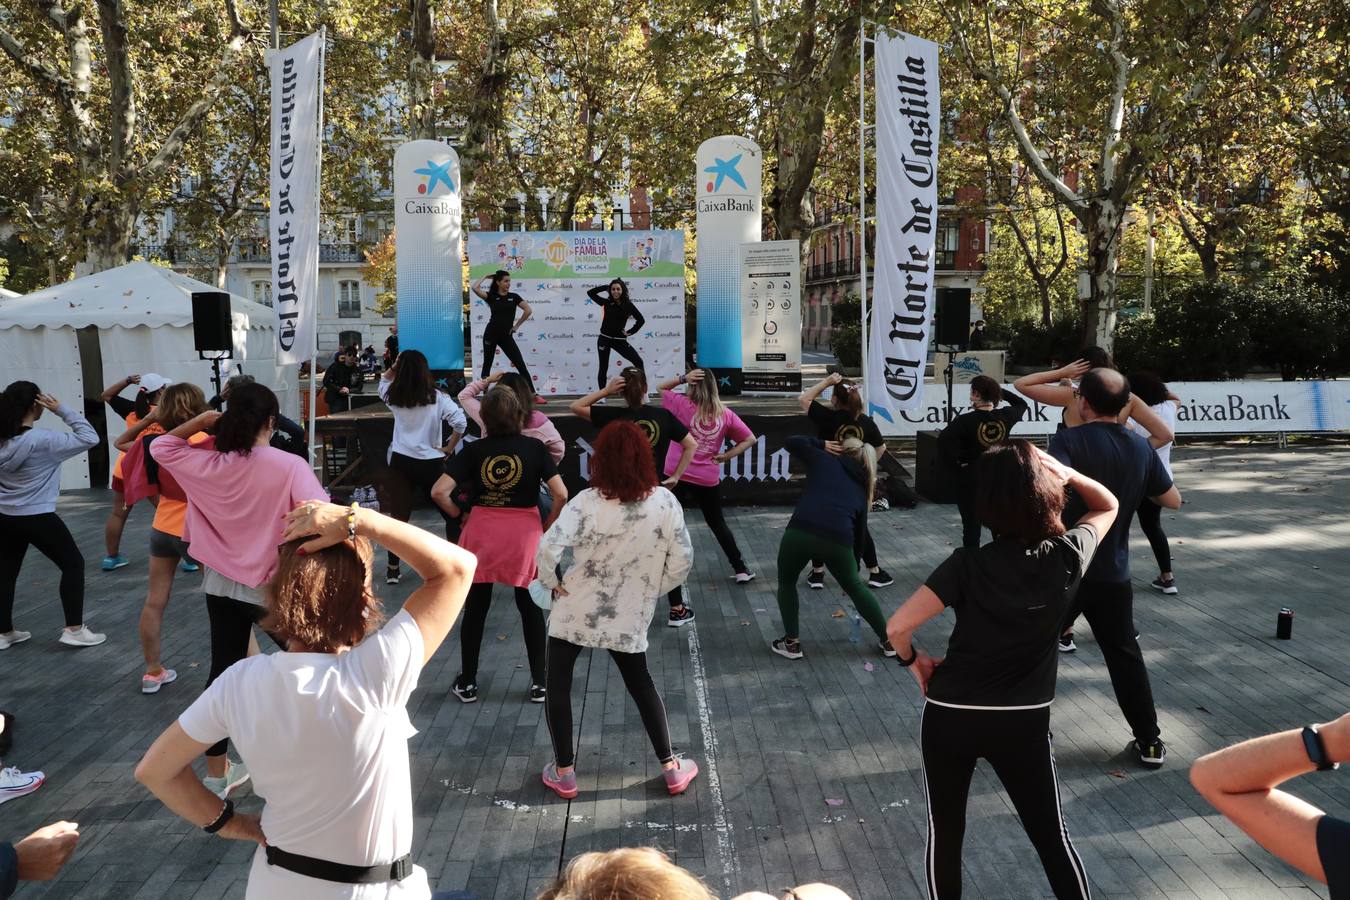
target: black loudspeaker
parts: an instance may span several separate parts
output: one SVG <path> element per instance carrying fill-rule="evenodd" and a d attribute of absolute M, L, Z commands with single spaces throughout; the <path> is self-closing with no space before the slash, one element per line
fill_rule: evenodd
<path fill-rule="evenodd" d="M 230 322 L 230 309 L 229 294 L 224 292 L 194 292 L 192 296 L 194 340 L 196 350 L 200 352 L 220 352 L 229 351 L 233 349 Z"/>
<path fill-rule="evenodd" d="M 947 504 L 956 503 L 956 474 L 940 453 L 938 445 L 938 431 L 918 431 L 916 435 L 916 462 L 915 491 L 926 499 L 934 503 Z"/>
<path fill-rule="evenodd" d="M 936 292 L 937 309 L 936 313 L 935 344 L 944 348 L 953 347 L 964 349 L 969 342 L 970 324 L 970 300 L 971 292 L 969 288 L 938 288 Z"/>

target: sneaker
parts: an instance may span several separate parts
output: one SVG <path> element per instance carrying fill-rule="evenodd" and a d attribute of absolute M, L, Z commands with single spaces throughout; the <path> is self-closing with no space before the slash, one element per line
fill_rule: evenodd
<path fill-rule="evenodd" d="M 822 590 L 824 586 L 824 577 L 825 573 L 823 569 L 813 569 L 808 573 L 807 580 L 807 584 L 810 589 L 817 590 Z"/>
<path fill-rule="evenodd" d="M 1132 745 L 1134 750 L 1138 753 L 1140 762 L 1145 768 L 1157 769 L 1162 767 L 1166 758 L 1165 744 L 1159 737 L 1145 745 L 1140 745 L 1136 739 Z"/>
<path fill-rule="evenodd" d="M 693 621 L 695 617 L 693 610 L 686 605 L 678 610 L 671 608 L 668 615 L 668 627 L 680 627 Z"/>
<path fill-rule="evenodd" d="M 1178 594 L 1178 590 L 1174 577 L 1164 580 L 1160 577 L 1155 579 L 1151 583 L 1151 587 L 1155 590 L 1166 595 L 1174 595 Z"/>
<path fill-rule="evenodd" d="M 888 499 L 884 497 L 879 497 L 872 502 L 870 509 L 873 512 L 880 512 L 890 510 L 890 504 Z"/>
<path fill-rule="evenodd" d="M 885 587 L 894 584 L 894 580 L 892 576 L 883 569 L 878 568 L 876 572 L 869 573 L 867 585 L 876 588 Z"/>
<path fill-rule="evenodd" d="M 179 568 L 181 572 L 188 573 L 195 573 L 200 571 L 201 567 L 198 563 L 185 559 L 180 562 Z"/>
<path fill-rule="evenodd" d="M 529 701 L 533 703 L 543 703 L 546 699 L 546 690 L 544 686 L 538 684 L 532 683 L 529 690 Z"/>
<path fill-rule="evenodd" d="M 225 799 L 237 788 L 249 780 L 250 775 L 245 765 L 241 762 L 228 761 L 226 774 L 220 778 L 206 777 L 202 780 L 205 787 L 221 799 Z"/>
<path fill-rule="evenodd" d="M 106 556 L 102 559 L 101 566 L 102 571 L 109 572 L 126 566 L 130 563 L 125 557 L 120 554 L 116 556 Z"/>
<path fill-rule="evenodd" d="M 0 769 L 0 804 L 34 792 L 45 782 L 45 774 L 40 771 L 24 773 L 16 767 Z"/>
<path fill-rule="evenodd" d="M 172 683 L 176 680 L 177 676 L 175 671 L 167 668 L 163 668 L 158 675 L 151 675 L 147 674 L 143 675 L 141 685 L 141 690 L 143 694 L 153 694 L 158 692 L 162 686 Z"/>
<path fill-rule="evenodd" d="M 15 644 L 29 640 L 32 637 L 30 632 L 15 630 L 4 634 L 0 634 L 0 650 L 5 650 Z"/>
<path fill-rule="evenodd" d="M 799 640 L 791 640 L 786 637 L 774 640 L 771 644 L 771 648 L 773 652 L 788 659 L 797 660 L 804 657 Z"/>
<path fill-rule="evenodd" d="M 662 770 L 669 794 L 673 796 L 683 793 L 698 774 L 699 770 L 697 765 L 694 761 L 687 759 L 677 759 L 675 768 Z"/>
<path fill-rule="evenodd" d="M 470 703 L 475 702 L 478 698 L 478 690 L 476 684 L 462 684 L 461 680 L 458 676 L 452 686 L 452 692 L 462 703 Z"/>
<path fill-rule="evenodd" d="M 387 568 L 386 573 L 386 585 L 396 585 L 400 583 L 401 579 L 401 572 L 399 569 Z"/>
<path fill-rule="evenodd" d="M 1077 648 L 1071 633 L 1066 635 L 1061 635 L 1058 640 L 1058 648 L 1059 652 L 1068 654 L 1077 652 Z"/>
<path fill-rule="evenodd" d="M 753 573 L 746 571 L 742 571 L 735 574 L 734 579 L 737 584 L 745 584 L 755 579 L 756 575 Z"/>
<path fill-rule="evenodd" d="M 79 629 L 72 631 L 62 629 L 59 639 L 60 643 L 70 646 L 79 647 L 96 646 L 106 641 L 106 635 L 91 632 L 86 625 L 81 625 Z"/>
<path fill-rule="evenodd" d="M 576 797 L 578 792 L 575 769 L 563 775 L 558 774 L 556 763 L 550 763 L 542 770 L 542 780 L 545 785 L 564 799 L 571 799 Z"/>
<path fill-rule="evenodd" d="M 883 640 L 879 642 L 879 648 L 886 658 L 896 658 L 898 654 L 889 640 Z"/>

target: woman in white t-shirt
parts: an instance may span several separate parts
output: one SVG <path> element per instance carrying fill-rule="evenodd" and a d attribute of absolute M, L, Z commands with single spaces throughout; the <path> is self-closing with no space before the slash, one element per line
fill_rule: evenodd
<path fill-rule="evenodd" d="M 156 740 L 136 769 L 136 777 L 180 817 L 220 837 L 256 842 L 246 897 L 294 900 L 424 900 L 432 896 L 424 870 L 411 864 L 413 813 L 407 741 L 414 732 L 405 707 L 423 667 L 443 641 L 462 608 L 477 563 L 471 554 L 413 526 L 367 510 L 311 501 L 289 512 L 275 577 L 267 589 L 268 629 L 286 640 L 286 651 L 247 658 L 230 667 Z M 190 765 L 213 743 L 229 737 L 250 769 L 255 792 L 266 800 L 260 817 L 239 813 L 205 787 Z M 423 580 L 401 611 L 375 632 L 382 615 L 371 585 L 372 541 L 400 554 Z"/>
<path fill-rule="evenodd" d="M 1179 592 L 1173 575 L 1169 541 L 1161 525 L 1161 506 L 1144 496 L 1137 511 L 1138 521 L 1149 542 L 1161 574 L 1151 583 L 1152 589 L 1173 596 Z M 1179 398 L 1172 394 L 1159 376 L 1150 372 L 1136 372 L 1127 376 L 1132 393 L 1148 406 L 1170 432 L 1175 433 Z M 1170 455 L 1173 444 L 1170 440 L 1154 449 L 1168 474 L 1172 475 Z M 1130 418 L 1126 426 L 1148 438 L 1149 431 Z"/>
<path fill-rule="evenodd" d="M 406 350 L 400 353 L 394 365 L 382 374 L 377 391 L 394 416 L 394 432 L 387 456 L 388 476 L 385 480 L 386 513 L 400 521 L 409 521 L 415 492 L 430 502 L 430 489 L 442 474 L 445 459 L 451 455 L 467 428 L 466 414 L 452 399 L 437 389 L 424 354 L 416 350 Z M 398 584 L 402 575 L 399 558 L 391 551 L 387 558 L 386 584 Z M 458 538 L 459 522 L 431 503 L 444 518 L 446 538 L 452 541 Z M 442 422 L 449 424 L 453 432 L 448 442 L 443 442 Z"/>

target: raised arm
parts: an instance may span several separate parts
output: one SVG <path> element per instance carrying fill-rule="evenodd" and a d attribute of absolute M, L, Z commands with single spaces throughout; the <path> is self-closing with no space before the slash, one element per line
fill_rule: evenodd
<path fill-rule="evenodd" d="M 123 453 L 128 451 L 146 428 L 158 420 L 158 407 L 154 407 L 146 416 L 124 431 L 114 442 L 114 448 Z"/>
<path fill-rule="evenodd" d="M 1115 496 L 1105 486 L 1072 468 L 1037 447 L 1035 451 L 1042 466 L 1051 472 L 1060 483 L 1075 490 L 1086 505 L 1086 513 L 1074 524 L 1092 526 L 1098 535 L 1105 535 L 1117 517 L 1119 504 Z"/>
<path fill-rule="evenodd" d="M 590 300 L 602 306 L 606 304 L 608 297 L 609 286 L 607 285 L 599 285 L 588 289 L 587 296 Z"/>
<path fill-rule="evenodd" d="M 799 406 L 803 411 L 807 411 L 824 390 L 840 383 L 844 380 L 843 376 L 838 372 L 832 373 L 812 387 L 802 392 L 798 398 Z"/>
<path fill-rule="evenodd" d="M 97 445 L 101 439 L 96 431 L 83 415 L 72 408 L 64 405 L 54 397 L 46 394 L 38 394 L 37 403 L 47 410 L 54 413 L 71 429 L 70 433 L 48 432 L 51 442 L 49 446 L 65 458 L 69 458 Z"/>
<path fill-rule="evenodd" d="M 471 289 L 476 296 L 482 299 L 487 299 L 489 293 L 481 286 L 486 282 L 491 281 L 491 276 L 484 276 L 471 285 Z"/>
<path fill-rule="evenodd" d="M 616 395 L 622 392 L 625 380 L 621 377 L 616 377 L 611 379 L 605 387 L 589 394 L 572 402 L 569 408 L 572 413 L 588 421 L 592 421 L 592 414 L 591 407 L 601 399 Z"/>
<path fill-rule="evenodd" d="M 1022 395 L 1046 406 L 1066 407 L 1073 403 L 1073 388 L 1059 383 L 1064 380 L 1076 380 L 1091 369 L 1089 364 L 1082 359 L 1061 368 L 1022 376 L 1013 383 L 1013 388 Z"/>
<path fill-rule="evenodd" d="M 1015 414 L 1014 422 L 1021 421 L 1027 414 L 1029 410 L 1029 406 L 1023 398 L 1013 391 L 1006 388 L 1001 388 L 1001 398 L 1008 406 L 1010 411 Z"/>
<path fill-rule="evenodd" d="M 106 388 L 99 397 L 102 402 L 107 403 L 114 397 L 120 394 L 125 388 L 131 384 L 139 384 L 141 377 L 139 374 L 131 374 Z"/>
<path fill-rule="evenodd" d="M 1128 417 L 1132 419 L 1148 433 L 1148 442 L 1155 450 L 1173 442 L 1174 434 L 1157 413 L 1134 394 L 1131 394 L 1130 401 L 1126 411 Z"/>
<path fill-rule="evenodd" d="M 212 410 L 200 414 L 170 431 L 167 435 L 185 440 L 198 432 L 209 430 L 221 417 L 222 413 Z"/>

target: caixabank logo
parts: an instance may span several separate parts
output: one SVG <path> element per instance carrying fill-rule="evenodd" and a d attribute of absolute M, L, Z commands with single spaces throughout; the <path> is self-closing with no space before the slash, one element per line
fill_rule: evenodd
<path fill-rule="evenodd" d="M 416 215 L 459 215 L 460 210 L 458 158 L 452 153 L 445 153 L 446 148 L 433 145 L 419 153 L 407 153 L 396 159 L 396 186 L 401 213 Z"/>
<path fill-rule="evenodd" d="M 726 136 L 710 139 L 701 146 L 697 155 L 698 182 L 697 187 L 697 208 L 699 213 L 718 212 L 754 212 L 758 210 L 760 185 L 760 155 L 756 144 L 745 139 Z"/>

